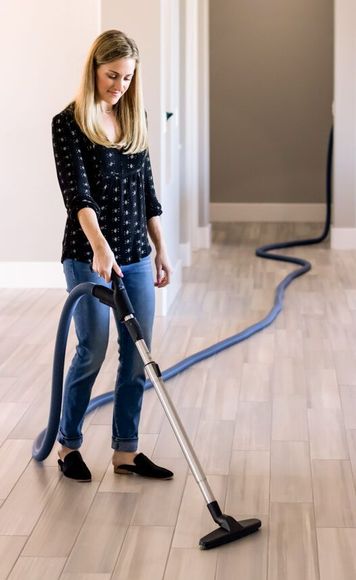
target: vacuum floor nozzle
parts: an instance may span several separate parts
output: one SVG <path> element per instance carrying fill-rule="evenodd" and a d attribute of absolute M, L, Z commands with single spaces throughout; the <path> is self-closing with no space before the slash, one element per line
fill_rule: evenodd
<path fill-rule="evenodd" d="M 218 528 L 212 532 L 201 538 L 199 544 L 202 549 L 210 549 L 240 539 L 257 531 L 261 526 L 261 521 L 258 519 L 248 519 L 240 521 L 237 521 L 229 515 L 228 519 L 230 530 L 228 531 L 221 527 Z"/>

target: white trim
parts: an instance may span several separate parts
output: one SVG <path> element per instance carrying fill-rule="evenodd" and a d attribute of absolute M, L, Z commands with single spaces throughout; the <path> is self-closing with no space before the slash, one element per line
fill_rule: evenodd
<path fill-rule="evenodd" d="M 198 0 L 186 0 L 185 27 L 185 76 L 184 80 L 185 92 L 185 141 L 184 145 L 185 163 L 184 165 L 185 175 L 184 187 L 188 196 L 186 199 L 187 203 L 183 211 L 186 215 L 182 219 L 186 219 L 189 226 L 188 239 L 191 243 L 193 250 L 197 248 L 197 235 L 196 231 L 199 221 L 199 111 L 198 106 L 199 94 L 198 73 L 200 64 L 199 59 L 199 48 L 198 44 L 199 26 L 199 9 Z"/>
<path fill-rule="evenodd" d="M 156 294 L 156 316 L 164 316 L 168 314 L 169 309 L 177 295 L 177 294 L 181 287 L 182 283 L 182 261 L 179 259 L 176 263 L 173 269 L 173 273 L 172 277 L 171 282 L 166 288 L 160 289 L 155 288 Z"/>
<path fill-rule="evenodd" d="M 197 228 L 197 248 L 200 249 L 209 249 L 211 245 L 211 223 L 206 226 Z"/>
<path fill-rule="evenodd" d="M 0 288 L 64 288 L 66 287 L 62 264 L 59 262 L 0 262 Z"/>
<path fill-rule="evenodd" d="M 187 267 L 191 266 L 191 256 L 192 258 L 191 246 L 190 242 L 185 242 L 187 243 L 180 243 L 180 255 L 183 267 Z"/>
<path fill-rule="evenodd" d="M 331 230 L 331 248 L 339 250 L 356 249 L 356 228 L 342 228 L 333 227 Z"/>
<path fill-rule="evenodd" d="M 198 155 L 199 171 L 198 175 L 199 183 L 198 197 L 199 211 L 199 226 L 205 226 L 209 224 L 210 183 L 210 87 L 209 70 L 210 66 L 209 59 L 209 0 L 198 0 L 198 49 L 199 53 L 198 60 L 198 120 L 199 124 L 198 129 Z"/>
<path fill-rule="evenodd" d="M 322 222 L 325 218 L 325 203 L 232 203 L 210 203 L 210 220 L 213 222 Z"/>

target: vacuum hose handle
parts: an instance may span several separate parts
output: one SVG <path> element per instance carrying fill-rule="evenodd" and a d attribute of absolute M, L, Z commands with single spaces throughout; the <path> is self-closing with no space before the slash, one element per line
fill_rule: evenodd
<path fill-rule="evenodd" d="M 111 277 L 113 289 L 113 295 L 115 308 L 119 314 L 120 318 L 122 321 L 128 316 L 134 314 L 134 310 L 129 298 L 123 282 L 121 277 L 113 270 L 112 271 Z"/>

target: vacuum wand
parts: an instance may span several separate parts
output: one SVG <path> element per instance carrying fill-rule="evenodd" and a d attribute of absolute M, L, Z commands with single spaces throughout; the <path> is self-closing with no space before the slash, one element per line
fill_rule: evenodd
<path fill-rule="evenodd" d="M 223 514 L 214 496 L 198 458 L 178 414 L 166 389 L 159 366 L 152 358 L 148 348 L 144 340 L 140 326 L 134 315 L 134 311 L 121 278 L 113 270 L 112 275 L 114 307 L 119 314 L 120 319 L 125 325 L 138 350 L 144 365 L 146 373 L 156 392 L 194 477 L 203 495 L 210 513 L 215 522 L 219 524 L 220 528 L 201 538 L 200 543 L 201 548 L 208 549 L 236 540 L 255 532 L 261 527 L 261 521 L 257 519 L 249 519 L 238 522 L 230 516 Z"/>

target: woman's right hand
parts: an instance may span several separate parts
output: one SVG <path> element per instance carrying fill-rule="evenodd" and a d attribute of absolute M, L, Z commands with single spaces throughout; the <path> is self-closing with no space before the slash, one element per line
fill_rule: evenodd
<path fill-rule="evenodd" d="M 92 270 L 98 273 L 100 276 L 104 278 L 106 282 L 110 282 L 112 275 L 112 269 L 119 275 L 117 276 L 124 277 L 120 267 L 117 263 L 114 255 L 109 245 L 105 240 L 96 247 L 95 247 L 93 251 L 93 255 Z"/>

